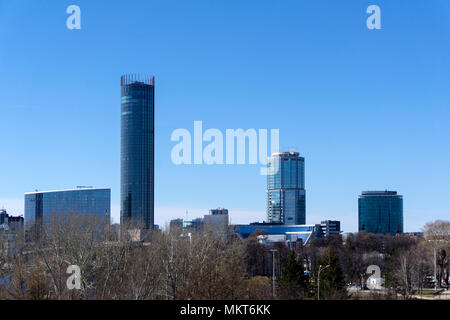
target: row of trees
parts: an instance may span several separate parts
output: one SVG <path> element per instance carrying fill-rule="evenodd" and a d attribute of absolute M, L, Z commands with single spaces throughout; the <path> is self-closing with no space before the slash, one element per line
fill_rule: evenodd
<path fill-rule="evenodd" d="M 1 259 L 0 278 L 2 282 L 0 290 L 0 298 L 5 299 L 230 299 L 244 298 L 251 287 L 244 278 L 245 270 L 242 260 L 244 247 L 241 242 L 230 232 L 219 235 L 209 230 L 189 236 L 182 235 L 180 231 L 162 232 L 153 232 L 149 242 L 114 241 L 115 237 L 110 228 L 93 217 L 68 216 L 63 218 L 54 219 L 39 230 L 39 238 L 34 241 L 16 244 L 17 252 L 9 256 L 3 255 Z M 81 271 L 81 289 L 70 290 L 67 285 L 67 268 L 71 265 L 77 265 Z M 19 243 L 22 238 L 16 238 Z"/>
<path fill-rule="evenodd" d="M 380 270 L 380 275 L 385 281 L 383 289 L 373 294 L 373 298 L 396 299 L 400 297 L 409 298 L 422 294 L 425 288 L 444 288 L 448 284 L 450 269 L 448 254 L 450 250 L 450 221 L 437 221 L 427 224 L 424 228 L 423 237 L 410 235 L 399 235 L 395 236 L 364 233 L 348 234 L 344 242 L 341 236 L 315 239 L 305 246 L 301 246 L 290 252 L 285 248 L 277 248 L 278 259 L 277 264 L 281 265 L 276 271 L 276 275 L 280 278 L 278 296 L 285 299 L 317 298 L 319 290 L 321 299 L 345 299 L 353 297 L 347 289 L 352 285 L 360 288 L 365 286 L 367 280 L 372 274 L 367 274 L 368 266 L 378 266 Z M 271 272 L 267 266 L 271 263 L 270 254 L 270 248 L 257 243 L 257 237 L 249 237 L 247 241 L 247 271 L 250 276 L 261 275 L 271 276 Z M 317 287 L 320 266 L 324 268 L 320 276 L 320 290 Z M 435 273 L 437 281 L 433 282 Z"/>
<path fill-rule="evenodd" d="M 386 282 L 384 297 L 397 297 L 398 292 L 408 299 L 427 286 L 430 278 L 434 273 L 434 252 L 436 252 L 436 272 L 438 276 L 438 286 L 448 282 L 449 270 L 448 262 L 450 223 L 439 221 L 425 226 L 425 239 L 402 235 L 395 237 L 362 233 L 349 235 L 344 242 L 341 236 L 313 240 L 305 246 L 298 245 L 291 248 L 282 243 L 269 246 L 259 243 L 256 233 L 243 241 L 229 228 L 219 230 L 206 228 L 200 232 L 188 234 L 176 229 L 152 232 L 149 242 L 139 242 L 123 240 L 119 241 L 114 229 L 93 217 L 67 216 L 51 221 L 39 230 L 39 237 L 25 243 L 24 237 L 16 237 L 14 241 L 15 252 L 10 254 L 0 249 L 0 299 L 223 299 L 316 299 L 320 293 L 320 299 L 346 299 L 351 297 L 346 288 L 350 282 L 361 286 L 367 278 L 366 270 L 369 265 L 378 265 Z M 81 273 L 81 289 L 70 290 L 67 285 L 68 274 L 66 269 L 71 265 L 79 266 Z M 272 295 L 272 267 L 275 266 L 276 296 Z M 317 286 L 320 268 L 320 291 Z M 11 241 L 0 236 L 0 242 Z"/>

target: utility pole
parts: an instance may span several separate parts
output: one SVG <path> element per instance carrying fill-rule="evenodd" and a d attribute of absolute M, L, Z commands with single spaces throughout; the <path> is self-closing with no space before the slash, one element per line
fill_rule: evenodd
<path fill-rule="evenodd" d="M 275 296 L 275 252 L 278 252 L 276 251 L 278 250 L 274 249 L 269 250 L 272 252 L 273 269 L 272 276 L 272 292 L 274 298 Z"/>
<path fill-rule="evenodd" d="M 320 300 L 320 275 L 321 271 L 322 271 L 328 267 L 330 267 L 330 265 L 328 265 L 323 268 L 322 269 L 322 265 L 319 265 L 318 276 L 318 291 L 317 300 Z"/>
<path fill-rule="evenodd" d="M 435 293 L 437 290 L 437 271 L 436 258 L 437 260 L 436 253 L 436 244 L 434 241 L 434 247 L 433 245 L 434 253 L 434 279 Z"/>

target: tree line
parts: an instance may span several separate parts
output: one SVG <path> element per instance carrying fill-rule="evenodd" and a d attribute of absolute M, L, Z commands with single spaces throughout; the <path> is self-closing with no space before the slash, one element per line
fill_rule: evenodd
<path fill-rule="evenodd" d="M 379 235 L 364 233 L 349 234 L 343 239 L 341 235 L 311 240 L 307 245 L 278 243 L 266 245 L 258 241 L 259 230 L 245 240 L 239 238 L 231 227 L 224 227 L 220 230 L 206 227 L 198 232 L 188 232 L 174 228 L 151 232 L 148 241 L 133 241 L 124 236 L 119 238 L 116 228 L 91 216 L 70 215 L 53 219 L 28 236 L 16 236 L 13 240 L 0 233 L 0 299 L 124 299 L 131 300 L 158 299 L 163 300 L 190 299 L 194 300 L 275 299 L 351 299 L 356 297 L 347 289 L 352 285 L 363 286 L 370 275 L 365 272 L 370 265 L 378 265 L 385 280 L 383 291 L 373 298 L 397 299 L 414 297 L 427 287 L 444 287 L 448 284 L 449 270 L 448 258 L 450 239 L 450 221 L 437 221 L 424 226 L 424 237 Z M 67 267 L 75 264 L 81 269 L 80 289 L 69 289 L 67 285 Z M 126 235 L 126 225 L 119 231 Z M 433 282 L 436 268 L 437 282 Z"/>

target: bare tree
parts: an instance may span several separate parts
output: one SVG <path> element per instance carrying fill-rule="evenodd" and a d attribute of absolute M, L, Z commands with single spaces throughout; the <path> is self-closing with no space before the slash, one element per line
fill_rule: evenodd
<path fill-rule="evenodd" d="M 435 266 L 435 274 L 437 283 L 441 288 L 443 280 L 448 285 L 449 275 L 449 258 L 448 258 L 450 251 L 450 221 L 435 220 L 437 221 L 427 223 L 424 227 L 423 230 L 426 240 L 432 245 L 433 249 L 433 255 L 432 260 Z M 439 270 L 436 268 L 439 267 Z"/>

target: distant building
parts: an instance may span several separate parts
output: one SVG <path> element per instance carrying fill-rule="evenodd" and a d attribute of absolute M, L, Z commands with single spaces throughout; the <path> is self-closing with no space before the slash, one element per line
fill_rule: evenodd
<path fill-rule="evenodd" d="M 22 230 L 24 225 L 24 217 L 20 216 L 8 216 L 8 226 L 10 230 L 15 231 Z"/>
<path fill-rule="evenodd" d="M 228 210 L 223 208 L 216 208 L 218 209 L 213 209 L 209 210 L 209 215 L 205 215 L 203 219 L 204 226 L 205 225 L 206 225 L 216 229 L 222 229 L 228 226 L 229 222 L 229 219 Z"/>
<path fill-rule="evenodd" d="M 76 214 L 85 215 L 94 215 L 100 218 L 105 218 L 109 224 L 110 219 L 111 189 L 78 188 L 78 189 L 35 192 L 25 193 L 25 226 L 28 228 L 36 224 L 40 225 L 48 223 L 51 217 L 56 217 L 60 215 Z"/>
<path fill-rule="evenodd" d="M 155 144 L 154 140 L 155 124 L 155 77 L 138 77 L 131 75 L 123 75 L 121 79 L 121 162 L 120 219 L 121 225 L 125 225 L 131 229 L 153 230 L 154 226 L 154 154 Z M 137 231 L 132 231 L 136 234 L 141 234 Z"/>
<path fill-rule="evenodd" d="M 24 223 L 24 218 L 21 216 L 12 216 L 7 213 L 5 209 L 0 209 L 0 228 L 11 231 L 18 231 L 23 229 Z"/>
<path fill-rule="evenodd" d="M 248 225 L 234 225 L 235 229 L 240 238 L 244 239 L 249 237 L 249 236 L 257 231 L 260 232 L 263 237 L 259 238 L 265 243 L 272 242 L 278 242 L 295 243 L 300 242 L 305 245 L 313 238 L 317 231 L 317 227 L 314 225 L 290 225 L 282 224 L 260 223 L 252 223 Z"/>
<path fill-rule="evenodd" d="M 280 153 L 274 153 L 270 158 L 268 164 L 267 187 L 267 218 L 269 223 L 280 223 L 292 225 L 301 225 L 306 223 L 306 210 L 304 162 L 304 158 L 299 156 L 299 152 L 282 152 Z"/>
<path fill-rule="evenodd" d="M 203 222 L 204 222 L 202 218 L 198 218 L 187 221 L 184 221 L 184 228 L 186 229 L 188 229 L 192 232 L 198 232 L 202 230 L 203 226 Z"/>
<path fill-rule="evenodd" d="M 3 225 L 7 219 L 8 215 L 5 209 L 0 209 L 0 225 Z"/>
<path fill-rule="evenodd" d="M 190 220 L 185 221 L 180 218 L 171 220 L 169 226 L 170 226 L 170 230 L 174 230 L 178 229 L 183 230 L 187 232 L 196 232 L 203 231 L 207 227 L 217 231 L 221 231 L 226 229 L 229 225 L 229 221 L 228 210 L 223 208 L 218 208 L 209 210 L 209 214 L 202 217 L 204 218 L 197 218 Z"/>
<path fill-rule="evenodd" d="M 321 237 L 327 237 L 331 235 L 339 235 L 341 232 L 340 225 L 340 221 L 330 220 L 324 220 L 326 221 L 322 221 L 320 225 L 317 226 L 320 228 L 320 233 Z"/>
<path fill-rule="evenodd" d="M 179 229 L 179 230 L 183 229 L 183 219 L 179 218 L 180 219 L 175 219 L 171 220 L 169 224 L 170 230 L 174 230 Z"/>
<path fill-rule="evenodd" d="M 359 232 L 363 231 L 371 233 L 388 234 L 395 235 L 403 232 L 403 197 L 395 191 L 389 191 L 365 191 L 359 196 L 358 203 L 358 218 Z"/>
<path fill-rule="evenodd" d="M 210 209 L 209 212 L 210 215 L 228 215 L 228 209 L 220 208 L 216 208 L 218 209 Z"/>
<path fill-rule="evenodd" d="M 423 232 L 406 232 L 408 233 L 404 233 L 407 235 L 414 238 L 423 238 L 424 236 Z"/>
<path fill-rule="evenodd" d="M 0 209 L 0 254 L 7 255 L 12 255 L 16 254 L 18 249 L 20 246 L 16 239 L 23 237 L 23 232 L 24 218 L 21 216 L 12 216 L 7 213 L 5 209 Z"/>

